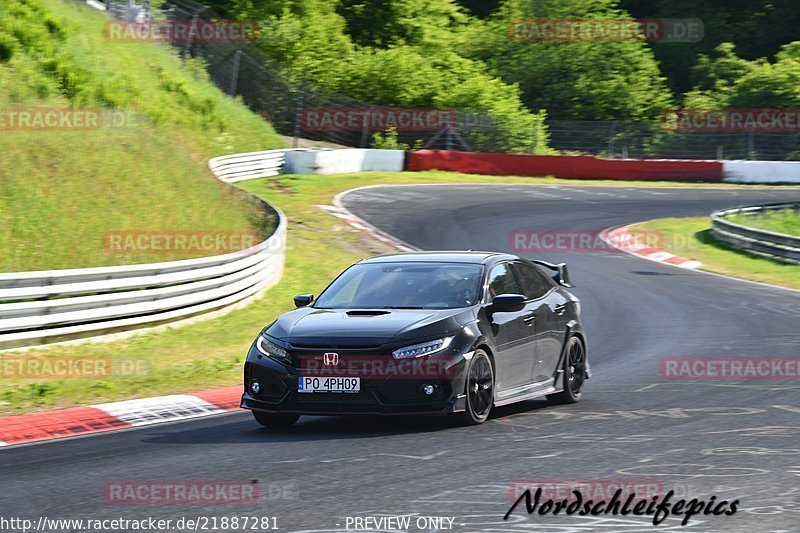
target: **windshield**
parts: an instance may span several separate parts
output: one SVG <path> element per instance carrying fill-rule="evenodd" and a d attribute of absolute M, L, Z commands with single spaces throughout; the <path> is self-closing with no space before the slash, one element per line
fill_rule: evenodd
<path fill-rule="evenodd" d="M 366 263 L 353 265 L 341 275 L 323 292 L 315 303 L 314 308 L 375 309 L 445 309 L 472 306 L 478 301 L 483 266 L 476 264 L 419 262 Z"/>

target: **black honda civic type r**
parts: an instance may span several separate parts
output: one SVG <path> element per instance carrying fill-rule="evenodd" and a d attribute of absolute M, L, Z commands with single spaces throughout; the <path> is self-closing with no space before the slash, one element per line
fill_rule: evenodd
<path fill-rule="evenodd" d="M 581 323 L 579 300 L 564 288 L 571 287 L 566 265 L 529 260 L 512 254 L 472 251 L 408 253 L 378 256 L 360 261 L 341 273 L 316 299 L 309 294 L 294 297 L 297 308 L 281 316 L 261 331 L 249 349 L 244 370 L 244 391 L 240 406 L 251 410 L 258 423 L 271 428 L 293 425 L 301 415 L 368 414 L 437 414 L 458 413 L 468 425 L 483 423 L 493 407 L 543 396 L 553 403 L 576 403 L 581 397 L 584 381 L 590 377 L 586 339 Z"/>

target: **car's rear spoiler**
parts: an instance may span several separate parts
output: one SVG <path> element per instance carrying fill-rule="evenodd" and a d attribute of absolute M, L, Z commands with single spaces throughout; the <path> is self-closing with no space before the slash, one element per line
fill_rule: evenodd
<path fill-rule="evenodd" d="M 545 267 L 556 272 L 551 277 L 560 285 L 570 288 L 574 287 L 570 280 L 568 269 L 566 263 L 553 264 L 542 260 L 535 260 L 534 258 L 533 262 L 537 264 Z"/>

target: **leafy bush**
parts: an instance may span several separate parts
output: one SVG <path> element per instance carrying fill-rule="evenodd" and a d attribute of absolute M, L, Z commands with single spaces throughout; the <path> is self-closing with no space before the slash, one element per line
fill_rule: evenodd
<path fill-rule="evenodd" d="M 369 148 L 380 149 L 409 150 L 412 149 L 417 150 L 421 148 L 423 140 L 419 139 L 414 142 L 413 148 L 406 143 L 399 142 L 397 127 L 391 126 L 382 134 L 378 131 L 372 135 L 372 141 Z"/>
<path fill-rule="evenodd" d="M 0 62 L 7 62 L 13 57 L 16 46 L 15 41 L 12 37 L 4 33 L 0 33 Z"/>

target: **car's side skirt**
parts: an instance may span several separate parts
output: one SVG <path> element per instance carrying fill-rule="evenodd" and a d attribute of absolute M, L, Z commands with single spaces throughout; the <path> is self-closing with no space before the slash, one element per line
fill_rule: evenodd
<path fill-rule="evenodd" d="M 495 407 L 509 404 L 559 392 L 561 390 L 554 388 L 552 378 L 539 382 L 526 385 L 505 391 L 502 398 L 496 398 L 494 402 Z"/>

